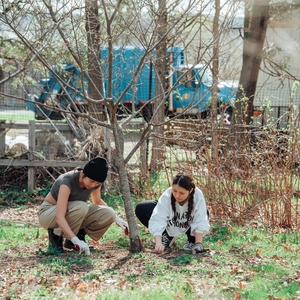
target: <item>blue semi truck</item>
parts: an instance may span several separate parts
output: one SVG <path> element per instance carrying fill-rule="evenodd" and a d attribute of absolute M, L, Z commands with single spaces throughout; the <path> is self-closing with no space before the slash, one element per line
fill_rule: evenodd
<path fill-rule="evenodd" d="M 115 47 L 112 54 L 113 61 L 112 68 L 112 95 L 114 102 L 120 101 L 120 112 L 124 112 L 128 113 L 139 110 L 140 108 L 145 119 L 149 120 L 152 114 L 152 107 L 156 91 L 156 85 L 155 54 L 145 56 L 144 61 L 137 72 L 136 71 L 140 63 L 141 59 L 145 54 L 145 50 L 137 47 L 126 46 L 126 47 Z M 171 115 L 179 114 L 199 118 L 203 118 L 209 109 L 210 104 L 212 97 L 212 77 L 210 69 L 204 65 L 187 65 L 184 50 L 180 47 L 172 47 L 167 50 L 167 69 L 165 87 L 166 85 L 166 92 L 169 88 L 169 97 L 165 99 L 166 107 L 166 114 Z M 82 110 L 86 109 L 87 102 L 81 95 L 83 91 L 82 82 L 85 86 L 86 91 L 88 87 L 86 77 L 82 81 L 79 70 L 73 65 L 66 63 L 54 68 L 47 79 L 42 79 L 37 87 L 39 92 L 34 96 L 30 95 L 30 99 L 34 99 L 34 101 L 50 105 L 58 105 L 63 108 L 69 107 L 75 110 Z M 234 101 L 236 89 L 232 84 L 223 83 L 218 86 L 219 93 L 218 98 L 219 102 L 224 104 L 224 107 L 231 107 Z M 109 65 L 108 61 L 109 53 L 108 47 L 101 50 L 101 68 L 103 79 L 103 93 L 105 97 L 109 97 L 108 92 Z M 28 103 L 28 108 L 35 111 L 37 118 L 45 118 L 45 116 L 54 119 L 59 118 L 60 114 L 50 109 L 40 108 L 32 103 Z M 72 89 L 58 80 L 56 75 L 73 88 Z M 130 87 L 124 95 L 123 93 L 129 84 L 132 83 Z"/>
<path fill-rule="evenodd" d="M 69 63 L 65 63 L 53 67 L 53 71 L 49 73 L 48 77 L 40 80 L 39 84 L 35 85 L 35 95 L 28 94 L 27 97 L 29 100 L 47 105 L 47 107 L 35 105 L 33 102 L 27 102 L 27 108 L 35 112 L 36 119 L 45 119 L 49 118 L 55 120 L 63 119 L 62 113 L 50 108 L 55 107 L 66 109 L 70 109 L 74 111 L 79 111 L 83 112 L 86 111 L 88 102 L 81 96 L 83 89 L 80 73 L 76 67 Z M 86 89 L 87 87 L 87 79 L 83 80 Z M 56 76 L 58 76 L 63 81 L 59 81 Z"/>

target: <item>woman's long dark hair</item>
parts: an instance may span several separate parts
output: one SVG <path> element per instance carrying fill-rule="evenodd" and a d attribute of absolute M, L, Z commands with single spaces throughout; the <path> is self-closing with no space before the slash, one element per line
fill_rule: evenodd
<path fill-rule="evenodd" d="M 190 193 L 188 197 L 188 210 L 186 215 L 187 219 L 187 221 L 185 224 L 185 228 L 189 227 L 188 222 L 194 207 L 194 202 L 195 184 L 192 177 L 186 174 L 182 173 L 178 173 L 173 179 L 172 185 L 177 185 L 189 191 Z M 172 209 L 174 213 L 174 220 L 175 222 L 177 218 L 176 213 L 176 200 L 172 192 L 171 197 L 171 201 Z"/>

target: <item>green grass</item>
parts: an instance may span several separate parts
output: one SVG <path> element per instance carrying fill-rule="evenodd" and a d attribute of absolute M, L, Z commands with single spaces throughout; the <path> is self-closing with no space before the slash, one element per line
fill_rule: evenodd
<path fill-rule="evenodd" d="M 24 299 L 69 299 L 70 295 L 79 294 L 81 299 L 163 299 L 234 299 L 238 295 L 243 299 L 267 299 L 271 297 L 283 299 L 298 299 L 300 287 L 299 233 L 290 233 L 286 232 L 277 234 L 268 231 L 232 225 L 221 225 L 213 224 L 211 233 L 205 238 L 204 246 L 211 249 L 210 255 L 204 256 L 196 256 L 179 249 L 185 244 L 185 237 L 181 236 L 176 242 L 174 248 L 176 254 L 161 256 L 147 252 L 132 254 L 128 253 L 129 245 L 129 240 L 116 225 L 112 225 L 100 241 L 102 246 L 112 245 L 110 250 L 95 251 L 89 258 L 74 252 L 67 255 L 50 255 L 47 251 L 47 236 L 45 230 L 26 224 L 4 221 L 0 221 L 0 258 L 12 259 L 12 264 L 6 265 L 5 269 L 1 270 L 2 278 L 6 278 L 11 300 L 20 297 Z M 29 278 L 36 284 L 32 289 L 23 287 L 21 296 L 19 287 L 12 284 L 10 277 L 20 281 Z M 141 227 L 140 234 L 144 247 L 152 249 L 154 245 L 152 237 L 145 229 Z M 125 256 L 113 258 L 122 251 Z M 41 241 L 45 242 L 44 246 L 40 246 Z M 106 288 L 101 290 L 101 286 Z"/>
<path fill-rule="evenodd" d="M 298 299 L 300 291 L 300 268 L 299 247 L 300 233 L 278 230 L 276 234 L 271 230 L 239 226 L 232 224 L 219 224 L 212 220 L 210 234 L 204 239 L 204 247 L 210 249 L 209 255 L 194 255 L 181 250 L 187 238 L 183 235 L 177 239 L 172 252 L 164 255 L 157 255 L 150 251 L 154 248 L 153 236 L 143 227 L 139 227 L 140 238 L 146 251 L 130 254 L 130 240 L 114 223 L 99 242 L 98 249 L 89 257 L 73 252 L 66 255 L 55 255 L 47 250 L 48 243 L 46 230 L 25 221 L 23 223 L 12 218 L 8 221 L 1 221 L 0 211 L 0 273 L 5 283 L 5 291 L 11 299 L 71 299 L 130 299 L 134 300 L 147 299 L 151 300 L 180 299 L 250 299 Z M 29 193 L 13 190 L 0 194 L 6 209 L 16 209 L 21 216 L 22 210 L 28 203 L 32 206 L 37 195 L 44 195 L 49 191 L 46 183 L 43 188 L 33 193 Z M 102 196 L 109 206 L 113 207 L 119 215 L 124 215 L 122 195 L 109 189 Z M 160 176 L 151 178 L 151 184 L 156 186 L 155 190 L 162 188 Z M 140 200 L 136 198 L 132 198 L 133 206 Z M 0 285 L 0 294 L 4 291 L 4 287 Z"/>
<path fill-rule="evenodd" d="M 22 110 L 22 113 L 19 109 L 18 111 L 9 113 L 10 112 L 0 111 L 0 120 L 13 121 L 24 121 L 35 120 L 35 116 L 33 112 L 25 110 Z"/>

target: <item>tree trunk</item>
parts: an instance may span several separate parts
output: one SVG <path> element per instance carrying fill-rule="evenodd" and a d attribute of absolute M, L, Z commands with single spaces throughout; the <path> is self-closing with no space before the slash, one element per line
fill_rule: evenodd
<path fill-rule="evenodd" d="M 251 9 L 248 7 L 245 8 L 245 21 L 244 25 L 245 29 L 243 49 L 243 61 L 238 91 L 236 97 L 235 110 L 232 121 L 231 128 L 231 133 L 234 137 L 235 143 L 231 138 L 231 145 L 240 153 L 247 145 L 247 128 L 243 125 L 247 125 L 251 124 L 253 112 L 253 106 L 256 87 L 262 56 L 264 42 L 266 34 L 267 26 L 269 19 L 269 7 L 268 0 L 253 0 Z M 248 167 L 243 158 L 242 154 L 238 160 L 238 167 L 246 172 Z"/>
<path fill-rule="evenodd" d="M 164 130 L 163 126 L 158 124 L 163 123 L 165 115 L 165 105 L 166 75 L 166 60 L 167 44 L 166 37 L 167 23 L 166 0 L 160 0 L 159 5 L 157 29 L 157 35 L 159 41 L 156 48 L 156 63 L 155 61 L 156 69 L 156 95 L 154 103 L 154 115 L 153 124 L 157 125 L 154 129 L 154 135 L 152 145 L 152 153 L 150 167 L 151 171 L 156 171 L 160 169 L 164 156 L 165 147 L 163 140 L 157 136 L 164 136 Z"/>
<path fill-rule="evenodd" d="M 100 26 L 98 10 L 98 0 L 86 0 L 86 30 L 87 34 L 88 54 L 88 69 L 87 73 L 88 85 L 88 94 L 91 99 L 96 100 L 100 100 L 103 98 L 102 79 L 101 69 L 99 63 L 100 59 Z M 93 103 L 89 103 L 89 113 L 95 118 L 102 121 L 106 121 L 106 117 L 104 113 L 103 105 Z"/>
<path fill-rule="evenodd" d="M 215 129 L 218 125 L 217 115 L 218 95 L 218 88 L 219 66 L 219 57 L 218 53 L 219 49 L 219 26 L 220 4 L 220 0 L 215 0 L 215 13 L 213 25 L 214 46 L 213 47 L 213 66 L 212 71 L 213 77 L 212 100 L 211 114 L 212 134 L 212 160 L 216 165 L 218 161 L 218 144 L 219 144 L 217 131 Z"/>
<path fill-rule="evenodd" d="M 4 72 L 2 67 L 0 64 L 0 82 L 3 78 L 4 80 Z M 4 84 L 0 84 L 0 92 L 3 93 L 4 91 Z"/>
<path fill-rule="evenodd" d="M 118 123 L 116 111 L 118 105 L 112 102 L 111 105 L 107 105 L 108 113 L 115 143 L 115 150 L 116 152 L 114 158 L 116 168 L 119 176 L 119 180 L 123 199 L 125 212 L 127 221 L 129 226 L 130 238 L 130 252 L 140 252 L 142 249 L 142 245 L 140 239 L 134 211 L 131 200 L 131 196 L 129 182 L 127 173 L 126 168 L 126 164 L 124 156 L 124 134 L 122 129 Z M 106 19 L 108 42 L 109 55 L 108 60 L 109 64 L 108 77 L 108 81 L 107 92 L 108 98 L 112 98 L 113 68 L 113 47 L 111 35 L 111 25 L 113 22 L 113 20 L 116 15 L 112 13 L 111 19 L 108 18 L 108 14 L 106 14 Z M 122 2 L 120 0 L 119 4 Z"/>
<path fill-rule="evenodd" d="M 142 245 L 140 240 L 134 211 L 131 200 L 131 196 L 129 184 L 127 175 L 126 168 L 124 161 L 124 138 L 123 131 L 118 124 L 115 117 L 115 121 L 113 125 L 113 130 L 115 142 L 116 153 L 115 158 L 115 162 L 118 172 L 122 195 L 124 202 L 125 211 L 130 233 L 130 252 L 140 252 L 142 249 Z"/>
<path fill-rule="evenodd" d="M 236 124 L 244 124 L 242 123 L 250 124 L 252 120 L 254 99 L 256 90 L 256 86 L 262 57 L 264 41 L 266 36 L 266 32 L 269 19 L 269 7 L 268 0 L 253 0 L 252 6 L 252 10 L 245 10 L 245 29 L 243 51 L 243 61 L 239 85 L 240 87 L 237 93 L 237 100 L 236 107 L 237 113 L 236 120 Z"/>

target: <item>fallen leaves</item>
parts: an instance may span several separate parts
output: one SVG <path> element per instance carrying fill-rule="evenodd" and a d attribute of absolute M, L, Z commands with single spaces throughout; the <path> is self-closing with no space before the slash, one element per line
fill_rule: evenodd
<path fill-rule="evenodd" d="M 260 257 L 261 251 L 261 249 L 259 247 L 256 251 L 256 256 L 259 257 Z"/>
<path fill-rule="evenodd" d="M 88 286 L 88 284 L 84 282 L 80 283 L 76 286 L 76 289 L 81 291 L 86 290 L 87 290 Z"/>

